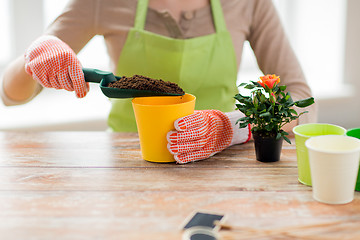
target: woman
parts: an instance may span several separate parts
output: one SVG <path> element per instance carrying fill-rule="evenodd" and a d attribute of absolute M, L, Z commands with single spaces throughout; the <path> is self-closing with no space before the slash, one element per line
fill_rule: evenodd
<path fill-rule="evenodd" d="M 245 40 L 249 41 L 257 58 L 260 69 L 265 73 L 275 73 L 281 76 L 282 84 L 286 84 L 294 99 L 310 97 L 311 93 L 298 62 L 287 40 L 279 19 L 271 0 L 181 0 L 140 0 L 136 1 L 118 0 L 72 0 L 58 18 L 49 27 L 43 36 L 34 41 L 23 56 L 10 65 L 4 75 L 2 87 L 2 97 L 5 104 L 11 105 L 24 103 L 36 96 L 43 86 L 74 91 L 78 97 L 85 97 L 89 87 L 84 81 L 80 63 L 75 56 L 94 35 L 104 35 L 114 74 L 129 76 L 137 74 L 171 81 L 179 84 L 186 92 L 194 94 L 197 98 L 196 106 L 197 110 L 216 109 L 207 111 L 199 111 L 175 122 L 177 131 L 169 133 L 169 149 L 179 163 L 207 158 L 233 144 L 245 142 L 250 138 L 249 129 L 238 129 L 235 123 L 240 116 L 239 112 L 234 110 L 234 96 L 237 91 L 236 80 L 241 58 L 243 44 Z M 114 131 L 137 131 L 130 100 L 112 99 L 112 107 L 108 120 L 109 127 Z M 314 121 L 315 112 L 312 108 L 304 122 Z M 178 143 L 185 136 L 189 141 Z M 187 126 L 187 130 L 183 131 L 180 126 Z"/>

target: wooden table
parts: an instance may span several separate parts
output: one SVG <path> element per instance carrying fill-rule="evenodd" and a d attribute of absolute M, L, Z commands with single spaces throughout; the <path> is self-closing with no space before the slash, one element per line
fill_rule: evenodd
<path fill-rule="evenodd" d="M 263 163 L 255 161 L 253 142 L 231 147 L 209 159 L 184 165 L 172 164 L 157 164 L 144 161 L 141 157 L 137 134 L 98 132 L 0 132 L 0 239 L 154 239 L 158 240 L 181 239 L 182 235 L 180 228 L 186 218 L 195 211 L 205 210 L 226 215 L 227 223 L 236 227 L 231 230 L 221 230 L 220 234 L 223 239 L 249 239 L 287 239 L 314 239 L 360 239 L 360 193 L 356 191 L 354 201 L 344 205 L 329 205 L 313 201 L 311 188 L 297 182 L 297 170 L 295 144 L 290 145 L 284 142 L 281 160 L 276 163 Z M 265 234 L 265 230 L 277 230 L 284 228 L 285 232 Z M 306 226 L 301 230 L 296 230 L 293 226 Z M 238 227 L 244 227 L 246 231 L 239 231 Z M 261 232 L 250 232 L 251 228 Z M 320 227 L 313 226 L 320 223 Z"/>

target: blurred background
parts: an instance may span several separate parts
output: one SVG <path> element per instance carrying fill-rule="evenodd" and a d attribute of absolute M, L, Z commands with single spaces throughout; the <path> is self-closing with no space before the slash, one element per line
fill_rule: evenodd
<path fill-rule="evenodd" d="M 272 0 L 278 10 L 286 32 L 305 73 L 319 108 L 319 122 L 337 124 L 347 128 L 360 127 L 360 102 L 356 95 L 360 93 L 360 82 L 357 75 L 357 70 L 360 65 L 360 28 L 359 24 L 360 20 L 360 0 Z M 73 93 L 62 90 L 46 89 L 36 98 L 31 102 L 21 106 L 6 107 L 0 102 L 0 131 L 21 130 L 38 131 L 42 130 L 57 131 L 66 131 L 107 130 L 107 116 L 110 109 L 110 102 L 101 92 L 97 84 L 91 84 L 91 89 L 86 98 L 78 100 Z M 0 76 L 8 63 L 23 53 L 32 41 L 39 36 L 64 8 L 68 0 L 0 0 Z M 79 57 L 84 67 L 91 67 L 109 71 L 109 62 L 102 36 L 95 36 L 80 53 Z M 238 81 L 256 80 L 262 74 L 258 69 L 255 58 L 248 43 L 245 43 L 242 63 L 241 63 Z"/>

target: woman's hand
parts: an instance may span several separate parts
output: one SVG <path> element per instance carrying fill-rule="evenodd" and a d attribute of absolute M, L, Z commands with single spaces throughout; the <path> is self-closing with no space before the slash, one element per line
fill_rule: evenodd
<path fill-rule="evenodd" d="M 178 163 L 186 163 L 207 158 L 221 151 L 230 145 L 233 137 L 233 130 L 229 118 L 222 112 L 218 110 L 200 110 L 202 111 L 197 111 L 193 114 L 177 119 L 174 124 L 176 131 L 171 131 L 167 134 L 168 144 L 168 148 L 171 154 L 173 154 L 175 159 Z"/>
<path fill-rule="evenodd" d="M 27 50 L 25 54 L 25 71 L 29 74 L 43 86 L 48 88 L 63 89 L 70 91 L 75 91 L 77 97 L 81 98 L 85 96 L 89 89 L 89 84 L 85 82 L 81 64 L 77 58 L 75 52 L 65 43 L 56 37 L 54 36 L 42 36 L 33 42 Z"/>

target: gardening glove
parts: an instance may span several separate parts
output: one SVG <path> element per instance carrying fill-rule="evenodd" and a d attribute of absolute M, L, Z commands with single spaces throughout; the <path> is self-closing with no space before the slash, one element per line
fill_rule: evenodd
<path fill-rule="evenodd" d="M 65 43 L 55 36 L 42 36 L 33 42 L 27 50 L 25 54 L 25 71 L 41 84 L 43 87 L 59 89 L 64 89 L 70 91 L 75 91 L 77 97 L 81 98 L 85 96 L 89 90 L 89 84 L 85 82 L 81 64 L 77 58 L 75 52 Z"/>
<path fill-rule="evenodd" d="M 186 163 L 208 158 L 228 147 L 234 144 L 247 142 L 250 138 L 250 133 L 249 128 L 243 129 L 239 129 L 235 124 L 238 118 L 243 117 L 243 113 L 239 112 L 224 113 L 218 110 L 203 110 L 199 111 L 195 111 L 195 113 L 178 119 L 174 122 L 175 131 L 170 131 L 167 135 L 168 144 L 167 146 L 170 153 L 173 154 L 177 163 Z"/>

